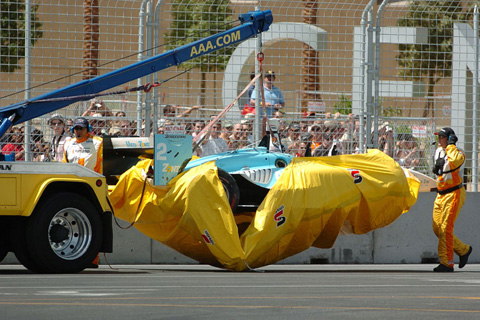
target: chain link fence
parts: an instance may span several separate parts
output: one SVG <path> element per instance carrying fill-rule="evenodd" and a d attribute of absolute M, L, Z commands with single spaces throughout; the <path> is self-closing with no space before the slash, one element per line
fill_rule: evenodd
<path fill-rule="evenodd" d="M 250 81 L 251 74 L 260 68 L 256 52 L 263 51 L 262 71 L 272 70 L 275 74 L 273 84 L 282 91 L 285 104 L 272 114 L 290 152 L 300 154 L 314 134 L 307 132 L 316 124 L 321 125 L 322 137 L 340 141 L 343 153 L 363 152 L 368 148 L 380 148 L 402 164 L 430 175 L 435 129 L 450 125 L 459 135 L 459 144 L 467 153 L 465 172 L 467 182 L 478 181 L 478 42 L 474 1 L 345 1 L 326 1 L 221 0 L 217 1 L 91 0 L 68 2 L 57 0 L 6 0 L 1 3 L 1 53 L 0 108 L 82 80 L 106 73 L 229 28 L 235 25 L 238 14 L 258 9 L 271 9 L 275 20 L 269 31 L 261 34 L 261 42 L 252 38 L 240 44 L 108 90 L 119 93 L 97 97 L 98 101 L 76 103 L 57 111 L 68 120 L 85 115 L 92 123 L 97 134 L 128 135 L 146 135 L 163 130 L 165 125 L 183 123 L 188 133 L 193 133 L 234 100 Z M 231 149 L 256 144 L 260 128 L 252 113 L 251 100 L 245 93 L 222 121 L 225 139 L 230 139 Z M 48 125 L 49 114 L 25 124 L 23 131 L 32 132 L 29 160 L 37 158 L 52 140 L 54 132 Z M 127 92 L 131 88 L 154 81 L 162 84 L 149 92 Z M 2 148 L 13 141 L 14 131 L 2 138 Z M 476 184 L 469 184 L 469 190 L 476 190 Z M 29 32 L 25 32 L 25 25 L 30 25 Z"/>

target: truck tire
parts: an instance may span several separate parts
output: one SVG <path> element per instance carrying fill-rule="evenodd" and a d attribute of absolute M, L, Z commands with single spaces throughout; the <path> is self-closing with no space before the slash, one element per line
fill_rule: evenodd
<path fill-rule="evenodd" d="M 9 251 L 9 241 L 7 225 L 0 222 L 0 263 L 5 258 Z"/>
<path fill-rule="evenodd" d="M 12 223 L 10 231 L 10 239 L 11 249 L 14 253 L 17 259 L 22 265 L 28 269 L 33 272 L 42 272 L 41 268 L 38 265 L 33 259 L 27 247 L 27 243 L 26 234 L 27 236 L 26 227 L 29 218 L 21 218 L 15 219 Z"/>
<path fill-rule="evenodd" d="M 223 186 L 227 196 L 228 200 L 229 203 L 233 213 L 236 213 L 240 199 L 240 192 L 237 184 L 235 180 L 229 173 L 222 169 L 218 168 L 218 176 Z"/>
<path fill-rule="evenodd" d="M 42 200 L 37 206 L 26 224 L 26 244 L 30 255 L 34 263 L 39 267 L 41 272 L 50 273 L 75 273 L 83 270 L 90 265 L 98 253 L 102 244 L 103 232 L 100 214 L 93 204 L 84 196 L 69 192 L 61 192 Z"/>

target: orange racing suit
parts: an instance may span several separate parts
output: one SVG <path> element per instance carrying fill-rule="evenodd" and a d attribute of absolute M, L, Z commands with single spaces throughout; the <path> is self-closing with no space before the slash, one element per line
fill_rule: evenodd
<path fill-rule="evenodd" d="M 434 203 L 433 214 L 433 230 L 438 238 L 438 253 L 441 264 L 452 268 L 454 264 L 453 252 L 460 256 L 465 255 L 469 250 L 469 246 L 460 241 L 454 234 L 454 225 L 458 215 L 465 201 L 466 193 L 462 183 L 462 178 L 460 174 L 460 168 L 465 160 L 465 153 L 454 145 L 448 145 L 446 149 L 438 148 L 435 154 L 435 162 L 438 158 L 442 158 L 446 161 L 443 166 L 443 172 L 437 178 L 437 187 L 438 193 Z"/>

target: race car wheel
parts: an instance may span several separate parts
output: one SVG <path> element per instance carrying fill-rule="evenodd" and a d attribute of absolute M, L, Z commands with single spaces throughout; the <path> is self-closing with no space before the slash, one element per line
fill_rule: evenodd
<path fill-rule="evenodd" d="M 98 211 L 87 198 L 75 193 L 58 193 L 39 203 L 34 212 L 27 222 L 26 235 L 28 251 L 42 272 L 51 273 L 73 273 L 81 271 L 90 265 L 100 250 L 102 239 L 102 223 Z"/>
<path fill-rule="evenodd" d="M 235 213 L 237 210 L 240 199 L 240 192 L 237 184 L 234 178 L 227 172 L 219 168 L 218 169 L 218 176 L 223 186 L 233 213 Z"/>

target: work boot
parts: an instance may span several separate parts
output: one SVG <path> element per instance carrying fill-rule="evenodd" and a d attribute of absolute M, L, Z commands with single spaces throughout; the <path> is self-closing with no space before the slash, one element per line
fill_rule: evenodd
<path fill-rule="evenodd" d="M 442 264 L 440 264 L 435 268 L 432 270 L 435 272 L 453 272 L 454 270 L 454 268 L 452 267 L 448 267 Z"/>
<path fill-rule="evenodd" d="M 460 256 L 459 267 L 460 268 L 462 268 L 467 264 L 470 253 L 471 255 L 472 250 L 473 250 L 471 246 L 470 247 L 468 251 L 465 255 Z"/>
<path fill-rule="evenodd" d="M 86 268 L 91 268 L 95 269 L 99 267 L 99 254 L 97 254 L 97 256 L 95 258 Z"/>

